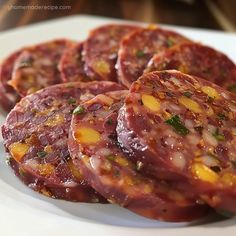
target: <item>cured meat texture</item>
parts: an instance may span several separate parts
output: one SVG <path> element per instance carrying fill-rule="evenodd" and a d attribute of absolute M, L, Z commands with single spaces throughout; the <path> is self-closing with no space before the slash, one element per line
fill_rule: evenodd
<path fill-rule="evenodd" d="M 95 193 L 86 182 L 81 175 L 79 171 L 74 169 L 72 164 L 67 146 L 68 134 L 72 113 L 75 108 L 81 101 L 85 101 L 100 93 L 121 89 L 121 86 L 112 82 L 100 82 L 80 83 L 79 82 L 56 85 L 46 88 L 24 98 L 19 102 L 9 114 L 2 128 L 2 133 L 6 150 L 13 159 L 17 162 L 19 166 L 31 176 L 40 181 L 44 181 L 46 185 L 66 189 L 66 196 L 52 196 L 56 198 L 62 197 L 67 200 L 71 200 L 74 196 L 74 192 L 77 191 L 78 199 L 72 199 L 78 201 L 94 202 L 94 197 Z M 72 197 L 67 199 L 71 190 Z M 105 200 L 97 195 L 97 199 Z"/>
<path fill-rule="evenodd" d="M 84 47 L 84 58 L 86 71 L 88 76 L 92 78 L 96 78 L 102 80 L 108 80 L 117 81 L 117 75 L 115 67 L 120 42 L 123 37 L 128 34 L 141 27 L 133 25 L 109 24 L 111 25 L 105 25 L 97 28 L 91 31 L 88 38 L 85 42 Z"/>
<path fill-rule="evenodd" d="M 22 96 L 25 96 L 34 92 L 38 90 L 49 86 L 55 84 L 61 83 L 61 79 L 60 74 L 57 67 L 60 59 L 64 51 L 68 46 L 74 42 L 67 40 L 60 39 L 52 41 L 43 43 L 31 47 L 25 48 L 15 61 L 11 79 L 8 83 Z"/>
<path fill-rule="evenodd" d="M 11 78 L 11 76 L 15 61 L 22 51 L 23 50 L 20 50 L 15 52 L 10 55 L 1 63 L 0 68 L 0 103 L 4 110 L 9 111 L 14 107 L 15 103 L 19 100 L 19 96 L 18 95 L 13 88 L 9 85 L 8 86 L 8 82 Z"/>
<path fill-rule="evenodd" d="M 120 48 L 118 54 L 117 69 L 118 67 L 118 77 L 119 81 L 127 87 L 127 88 L 143 74 L 143 72 L 152 56 L 163 51 L 168 48 L 180 43 L 191 41 L 183 36 L 177 33 L 159 28 L 154 27 L 150 28 L 151 27 L 138 30 L 130 34 L 121 41 Z"/>
<path fill-rule="evenodd" d="M 169 221 L 187 221 L 199 218 L 208 213 L 208 208 L 204 205 L 198 204 L 196 199 L 189 198 L 174 188 L 171 183 L 163 181 L 156 181 L 155 179 L 146 177 L 140 170 L 140 164 L 134 165 L 125 154 L 120 149 L 117 142 L 116 128 L 118 111 L 127 92 L 125 91 L 118 91 L 99 95 L 92 99 L 82 104 L 83 112 L 79 114 L 74 114 L 72 119 L 69 143 L 69 149 L 75 166 L 79 168 L 91 186 L 111 202 L 118 204 L 140 215 L 154 219 Z"/>
<path fill-rule="evenodd" d="M 157 178 L 168 179 L 181 180 L 179 187 L 187 193 L 193 193 L 197 194 L 212 207 L 218 208 L 230 211 L 236 212 L 236 206 L 235 202 L 236 196 L 236 172 L 235 168 L 236 138 L 235 133 L 236 101 L 234 95 L 214 84 L 196 77 L 191 76 L 175 71 L 165 71 L 161 72 L 154 72 L 143 75 L 138 81 L 133 84 L 122 108 L 119 115 L 117 131 L 119 137 L 118 140 L 126 151 L 130 153 L 130 160 L 135 163 L 140 162 L 144 171 Z"/>
<path fill-rule="evenodd" d="M 184 73 L 194 75 L 203 78 L 221 86 L 231 91 L 232 92 L 236 92 L 236 66 L 226 55 L 207 46 L 202 45 L 197 43 L 183 43 L 166 50 L 161 53 L 154 56 L 149 62 L 145 72 L 148 72 L 157 70 L 159 71 L 164 70 L 175 69 Z"/>
<path fill-rule="evenodd" d="M 66 49 L 61 58 L 59 64 L 59 69 L 61 76 L 63 82 L 75 82 L 73 81 L 82 82 L 87 82 L 91 81 L 91 77 L 90 79 L 85 73 L 84 68 L 84 63 L 82 58 L 83 44 L 84 43 L 76 43 L 67 49 Z"/>

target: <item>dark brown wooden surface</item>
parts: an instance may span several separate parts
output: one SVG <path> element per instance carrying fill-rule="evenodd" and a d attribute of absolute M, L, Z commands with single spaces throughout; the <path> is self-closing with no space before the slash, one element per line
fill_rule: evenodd
<path fill-rule="evenodd" d="M 193 4 L 188 4 L 181 1 L 173 0 L 56 0 L 7 0 L 0 0 L 0 31 L 9 29 L 33 23 L 70 15 L 81 14 L 86 14 L 110 17 L 148 22 L 162 23 L 186 26 L 204 28 L 216 29 L 221 30 L 221 28 L 209 11 L 205 4 L 204 0 L 195 0 Z M 22 9 L 22 7 L 26 7 L 28 6 L 34 8 L 46 6 L 52 9 L 37 10 L 35 9 Z M 68 9 L 64 9 L 52 10 L 53 7 L 60 7 L 60 6 L 64 7 L 68 6 Z"/>

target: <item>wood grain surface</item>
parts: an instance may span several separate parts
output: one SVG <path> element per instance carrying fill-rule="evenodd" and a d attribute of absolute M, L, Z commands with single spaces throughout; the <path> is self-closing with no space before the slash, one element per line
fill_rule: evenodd
<path fill-rule="evenodd" d="M 204 0 L 181 1 L 175 0 L 56 0 L 7 0 L 0 0 L 0 31 L 9 29 L 33 23 L 66 16 L 78 14 L 86 14 L 132 20 L 136 20 L 146 22 L 171 24 L 194 27 L 216 29 L 221 30 L 222 28 L 211 14 L 206 5 Z M 186 2 L 193 2 L 191 4 Z"/>

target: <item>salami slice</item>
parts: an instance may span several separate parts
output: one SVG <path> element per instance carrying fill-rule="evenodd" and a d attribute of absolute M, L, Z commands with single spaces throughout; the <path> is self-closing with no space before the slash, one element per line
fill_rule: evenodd
<path fill-rule="evenodd" d="M 178 191 L 170 184 L 164 181 L 157 181 L 151 178 L 146 177 L 140 170 L 140 166 L 130 162 L 128 157 L 122 152 L 118 146 L 117 141 L 116 127 L 118 111 L 121 106 L 127 91 L 119 91 L 99 95 L 80 105 L 84 109 L 82 113 L 73 115 L 71 126 L 71 132 L 69 140 L 69 148 L 74 164 L 79 168 L 93 188 L 95 189 L 111 202 L 115 203 L 143 216 L 164 221 L 189 221 L 205 215 L 207 210 L 206 205 L 197 204 L 195 199 L 186 198 L 182 193 Z"/>
<path fill-rule="evenodd" d="M 11 110 L 19 99 L 19 97 L 13 88 L 9 85 L 8 86 L 8 82 L 11 78 L 12 72 L 14 65 L 15 61 L 22 51 L 23 50 L 20 50 L 13 53 L 9 56 L 1 63 L 0 68 L 0 103 L 4 110 L 9 111 Z"/>
<path fill-rule="evenodd" d="M 104 25 L 91 31 L 88 38 L 85 42 L 84 47 L 84 55 L 85 65 L 86 71 L 88 76 L 94 78 L 100 78 L 100 80 L 108 80 L 117 81 L 117 75 L 115 67 L 116 60 L 120 42 L 123 37 L 139 27 L 132 25 L 108 24 L 110 25 Z"/>
<path fill-rule="evenodd" d="M 70 46 L 74 42 L 67 40 L 59 39 L 53 41 L 42 43 L 31 47 L 25 48 L 21 54 L 16 59 L 12 75 L 12 79 L 8 82 L 21 96 L 25 96 L 34 92 L 42 88 L 47 87 L 51 85 L 60 83 L 61 79 L 60 74 L 58 70 L 58 64 L 61 57 L 65 49 Z"/>
<path fill-rule="evenodd" d="M 182 187 L 186 193 L 195 192 L 205 201 L 213 207 L 236 212 L 236 171 L 235 167 L 236 155 L 235 116 L 236 118 L 236 97 L 229 92 L 211 82 L 175 71 L 163 71 L 161 72 L 154 72 L 145 74 L 136 82 L 132 86 L 119 115 L 117 130 L 119 141 L 130 154 L 130 158 L 134 163 L 139 162 L 144 172 L 156 177 L 169 179 L 173 176 L 177 176 L 181 179 Z"/>
<path fill-rule="evenodd" d="M 130 34 L 122 40 L 119 51 L 118 56 L 117 69 L 118 67 L 118 78 L 120 82 L 129 88 L 131 84 L 135 81 L 141 76 L 149 61 L 153 55 L 158 53 L 177 44 L 186 42 L 190 41 L 190 40 L 181 35 L 177 33 L 159 28 L 145 28 L 136 31 Z"/>
<path fill-rule="evenodd" d="M 9 159 L 9 164 L 13 170 L 16 176 L 27 186 L 31 189 L 48 197 L 67 200 L 68 201 L 76 201 L 94 203 L 107 203 L 107 201 L 92 189 L 86 182 L 82 183 L 77 186 L 68 188 L 55 184 L 49 183 L 51 182 L 46 182 L 32 173 L 26 170 L 16 161 L 12 158 Z M 71 163 L 71 168 L 73 168 L 73 174 L 77 175 L 79 178 L 80 172 L 75 169 Z"/>
<path fill-rule="evenodd" d="M 112 82 L 97 82 L 83 83 L 76 82 L 56 85 L 44 89 L 23 98 L 20 101 L 9 114 L 2 128 L 2 135 L 4 139 L 4 145 L 11 158 L 15 160 L 23 171 L 33 177 L 26 181 L 22 179 L 26 183 L 32 179 L 37 179 L 37 183 L 42 183 L 46 186 L 48 191 L 53 188 L 51 196 L 55 198 L 61 198 L 66 200 L 70 200 L 88 202 L 94 202 L 94 195 L 99 200 L 104 201 L 104 199 L 94 192 L 91 200 L 91 188 L 83 178 L 78 170 L 75 171 L 72 164 L 67 146 L 68 132 L 73 110 L 80 102 L 91 98 L 100 93 L 121 89 L 121 86 Z M 61 194 L 64 190 L 65 194 L 56 195 L 55 188 L 61 189 Z M 36 185 L 35 191 L 41 188 Z M 76 196 L 75 191 L 79 193 Z M 77 108 L 76 112 L 80 112 Z"/>
<path fill-rule="evenodd" d="M 154 56 L 149 62 L 145 72 L 148 72 L 158 70 L 158 71 L 171 69 L 175 69 L 187 74 L 195 75 L 208 80 L 217 84 L 233 92 L 236 92 L 236 66 L 226 55 L 207 46 L 202 45 L 197 43 L 186 43 L 184 44 L 180 44 L 166 50 L 161 53 Z"/>
<path fill-rule="evenodd" d="M 61 59 L 59 63 L 59 70 L 61 74 L 62 81 L 65 82 L 75 82 L 73 81 L 87 82 L 91 81 L 91 78 L 87 77 L 84 68 L 84 63 L 82 59 L 83 43 L 76 43 L 73 45 L 65 50 Z"/>

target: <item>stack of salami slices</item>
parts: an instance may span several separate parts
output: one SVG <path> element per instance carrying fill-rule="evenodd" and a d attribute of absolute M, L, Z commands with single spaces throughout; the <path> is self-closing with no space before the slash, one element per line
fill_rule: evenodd
<path fill-rule="evenodd" d="M 210 47 L 194 42 L 182 35 L 156 26 L 142 27 L 135 25 L 109 24 L 92 30 L 85 41 L 77 42 L 67 39 L 59 39 L 24 48 L 13 53 L 2 62 L 0 69 L 0 104 L 9 113 L 2 128 L 2 134 L 9 164 L 22 182 L 32 189 L 49 197 L 77 202 L 117 204 L 145 217 L 158 220 L 174 222 L 191 221 L 205 216 L 213 210 L 236 213 L 236 95 L 236 65 L 225 55 Z"/>

